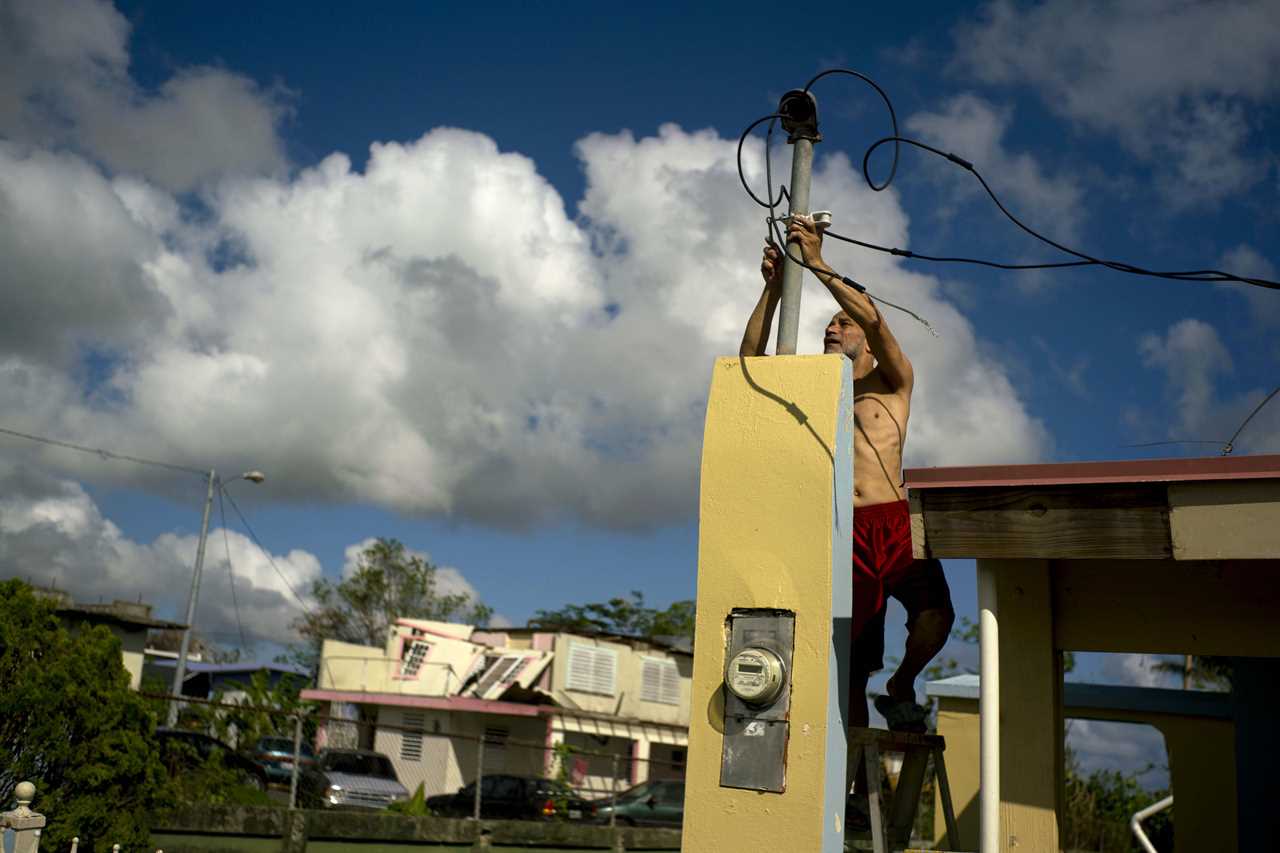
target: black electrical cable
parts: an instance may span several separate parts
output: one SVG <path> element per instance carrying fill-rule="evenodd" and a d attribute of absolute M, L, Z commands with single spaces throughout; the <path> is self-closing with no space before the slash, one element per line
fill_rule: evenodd
<path fill-rule="evenodd" d="M 816 82 L 824 77 L 835 74 L 849 75 L 861 80 L 871 86 L 880 96 L 884 102 L 889 114 L 893 131 L 893 137 L 898 137 L 898 128 L 895 111 L 890 98 L 876 82 L 866 75 L 851 69 L 839 68 L 833 68 L 821 72 L 812 78 L 805 86 L 803 91 L 807 93 Z M 877 186 L 867 175 L 864 161 L 864 174 L 871 189 L 877 192 L 883 191 L 891 184 L 895 176 L 899 160 L 900 146 L 895 144 L 893 158 L 889 174 L 883 183 Z"/>
<path fill-rule="evenodd" d="M 1084 263 L 1078 265 L 1098 265 L 1129 274 L 1183 281 L 1236 282 L 1274 289 L 1280 289 L 1280 282 L 1257 278 L 1243 277 L 1219 270 L 1163 271 L 1151 270 L 1124 262 L 1100 259 L 1074 249 L 1045 236 L 1023 222 L 1006 208 L 981 174 L 972 163 L 952 153 L 944 151 L 909 137 L 894 136 L 879 139 L 867 149 L 863 159 L 863 175 L 868 184 L 872 185 L 869 169 L 869 159 L 878 147 L 889 142 L 906 144 L 922 149 L 947 160 L 973 174 L 991 200 L 1005 217 L 1021 230 L 1036 239 L 1064 253 L 1081 259 Z M 1008 265 L 1008 268 L 1032 269 L 1049 267 L 1046 265 Z"/>
<path fill-rule="evenodd" d="M 889 186 L 896 174 L 900 150 L 903 143 L 925 150 L 971 172 L 1001 213 L 1020 229 L 1036 239 L 1079 260 L 1063 262 L 1008 263 L 977 258 L 933 256 L 867 242 L 826 229 L 826 236 L 866 248 L 909 259 L 943 263 L 964 263 L 1008 270 L 1058 269 L 1091 266 L 1101 266 L 1124 273 L 1179 281 L 1234 282 L 1280 290 L 1280 282 L 1241 276 L 1219 270 L 1157 271 L 1124 262 L 1097 258 L 1050 239 L 1024 223 L 1004 205 L 972 163 L 958 156 L 914 139 L 899 135 L 894 107 L 887 94 L 871 77 L 850 69 L 834 68 L 820 72 L 805 85 L 805 92 L 824 77 L 836 74 L 852 76 L 870 85 L 882 98 L 889 112 L 894 131 L 893 135 L 879 139 L 865 151 L 862 167 L 864 180 L 873 191 L 881 191 Z M 773 198 L 770 142 L 774 124 L 783 115 L 772 114 L 756 120 L 741 135 L 738 146 L 737 163 L 740 180 L 751 199 L 770 211 L 770 235 L 776 234 L 772 213 L 783 200 L 790 199 L 785 186 L 781 186 L 778 199 Z M 742 148 L 747 135 L 764 121 L 770 121 L 765 154 L 769 201 L 761 201 L 747 184 L 741 158 Z M 883 183 L 877 184 L 870 176 L 869 161 L 876 149 L 890 142 L 894 143 L 894 153 L 889 175 Z"/>
<path fill-rule="evenodd" d="M 235 572 L 231 557 L 223 497 L 224 486 L 219 482 L 218 488 L 219 512 L 221 523 L 228 567 L 231 595 L 235 614 L 241 649 L 247 649 L 248 645 L 245 635 L 235 585 Z"/>
<path fill-rule="evenodd" d="M 741 134 L 737 148 L 737 167 L 740 180 L 745 190 L 753 201 L 771 211 L 781 203 L 782 197 L 775 201 L 771 196 L 769 202 L 762 201 L 754 193 L 747 182 L 742 163 L 742 149 L 748 136 L 757 126 L 766 121 L 775 121 L 784 117 L 780 114 L 776 113 L 761 117 L 750 124 Z M 766 172 L 770 172 L 768 153 L 766 143 Z M 770 135 L 772 132 L 772 123 L 769 129 Z"/>

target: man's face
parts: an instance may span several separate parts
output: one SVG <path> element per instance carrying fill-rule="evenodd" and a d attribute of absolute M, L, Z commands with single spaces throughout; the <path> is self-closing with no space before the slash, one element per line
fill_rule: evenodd
<path fill-rule="evenodd" d="M 826 328 L 824 339 L 824 354 L 841 353 L 856 361 L 867 348 L 864 331 L 847 315 L 842 311 L 835 314 Z"/>

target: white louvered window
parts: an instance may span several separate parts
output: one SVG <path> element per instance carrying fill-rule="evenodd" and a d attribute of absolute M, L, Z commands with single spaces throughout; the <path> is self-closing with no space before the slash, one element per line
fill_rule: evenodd
<path fill-rule="evenodd" d="M 675 705 L 680 704 L 680 676 L 675 662 L 670 660 L 646 657 L 642 659 L 641 684 L 641 699 L 645 701 Z"/>
<path fill-rule="evenodd" d="M 431 647 L 430 643 L 420 640 L 413 640 L 404 650 L 402 661 L 401 676 L 406 677 L 416 677 Z"/>
<path fill-rule="evenodd" d="M 527 658 L 520 655 L 498 657 L 488 668 L 481 677 L 475 691 L 475 695 L 481 698 L 486 698 L 486 694 L 497 685 L 509 683 Z"/>
<path fill-rule="evenodd" d="M 423 730 L 425 726 L 425 715 L 423 711 L 416 711 L 404 710 L 403 715 L 403 724 L 405 729 L 402 733 L 400 756 L 401 760 L 417 762 L 422 760 L 423 746 Z"/>
<path fill-rule="evenodd" d="M 566 680 L 566 689 L 611 696 L 616 694 L 617 653 L 612 650 L 571 643 L 570 647 Z"/>

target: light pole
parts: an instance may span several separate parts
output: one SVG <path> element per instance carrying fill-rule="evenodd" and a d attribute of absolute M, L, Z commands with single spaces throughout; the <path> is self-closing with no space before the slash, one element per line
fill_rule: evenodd
<path fill-rule="evenodd" d="M 171 700 L 168 711 L 167 726 L 172 727 L 176 726 L 179 709 L 179 698 L 185 677 L 192 627 L 194 623 L 203 565 L 211 508 L 215 487 L 221 490 L 224 486 L 217 476 L 216 471 L 211 469 L 208 474 L 208 485 L 195 563 L 192 585 L 187 607 L 186 620 L 186 627 L 183 632 L 171 692 Z M 265 475 L 260 471 L 252 470 L 242 474 L 237 478 L 259 483 L 265 481 Z"/>

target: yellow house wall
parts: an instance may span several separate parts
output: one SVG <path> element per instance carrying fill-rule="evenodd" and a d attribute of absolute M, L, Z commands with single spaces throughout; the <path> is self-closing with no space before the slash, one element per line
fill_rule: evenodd
<path fill-rule="evenodd" d="M 1064 717 L 1155 725 L 1164 737 L 1169 758 L 1170 786 L 1176 799 L 1175 842 L 1178 853 L 1236 849 L 1237 823 L 1237 803 L 1234 725 L 1228 720 L 1115 710 L 1104 711 L 1067 706 Z M 938 734 L 946 738 L 946 764 L 960 836 L 957 844 L 946 838 L 940 801 L 935 797 L 934 840 L 938 849 L 977 850 L 979 834 L 979 720 L 977 699 L 939 697 Z"/>
<path fill-rule="evenodd" d="M 848 584 L 850 511 L 851 481 L 852 382 L 847 360 L 836 356 L 786 356 L 769 358 L 718 359 L 713 369 L 702 458 L 697 616 L 683 849 L 700 853 L 758 850 L 820 851 L 829 848 L 843 818 L 845 779 L 844 720 L 829 711 L 843 689 L 834 673 L 833 643 L 848 644 L 848 612 L 833 613 L 833 571 Z M 778 607 L 796 612 L 795 640 L 785 794 L 756 792 L 719 786 L 723 723 L 722 688 L 727 617 L 734 607 Z M 842 481 L 838 459 L 847 466 Z"/>
<path fill-rule="evenodd" d="M 692 660 L 689 655 L 674 654 L 661 649 L 637 649 L 627 644 L 559 632 L 555 639 L 552 667 L 552 692 L 556 703 L 566 708 L 590 713 L 614 715 L 626 718 L 684 727 L 689 726 L 692 665 Z M 609 695 L 566 689 L 571 644 L 612 650 L 616 655 L 617 665 L 614 693 Z M 642 667 L 644 657 L 674 661 L 680 676 L 680 704 L 676 705 L 642 700 L 641 695 Z"/>
<path fill-rule="evenodd" d="M 321 663 L 318 676 L 318 687 L 325 689 L 376 692 L 388 692 L 388 670 L 384 649 L 324 639 L 321 650 Z"/>

